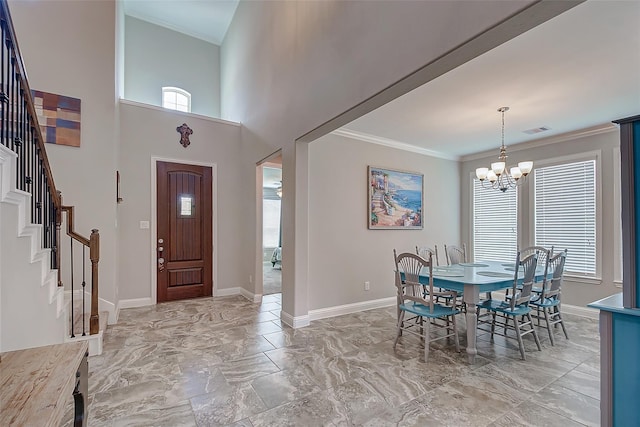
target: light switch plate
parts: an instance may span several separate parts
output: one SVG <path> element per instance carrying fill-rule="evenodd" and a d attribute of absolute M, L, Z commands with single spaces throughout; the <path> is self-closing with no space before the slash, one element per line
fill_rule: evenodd
<path fill-rule="evenodd" d="M 140 221 L 139 225 L 140 229 L 148 229 L 150 228 L 150 224 L 149 221 Z"/>

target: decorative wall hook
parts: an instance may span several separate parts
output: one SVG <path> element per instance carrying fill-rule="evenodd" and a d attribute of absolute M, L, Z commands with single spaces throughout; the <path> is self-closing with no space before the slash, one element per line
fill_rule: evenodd
<path fill-rule="evenodd" d="M 179 142 L 186 148 L 190 143 L 189 137 L 192 133 L 193 135 L 193 130 L 185 123 L 182 124 L 182 125 L 176 128 L 176 131 L 180 133 L 181 137 Z"/>

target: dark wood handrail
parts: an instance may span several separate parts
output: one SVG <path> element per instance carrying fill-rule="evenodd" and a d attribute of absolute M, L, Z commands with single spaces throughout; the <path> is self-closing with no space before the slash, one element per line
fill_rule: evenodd
<path fill-rule="evenodd" d="M 90 247 L 90 240 L 83 236 L 75 232 L 74 221 L 74 206 L 65 206 L 61 206 L 61 210 L 67 213 L 67 230 L 66 232 L 69 236 L 85 246 Z"/>
<path fill-rule="evenodd" d="M 12 48 L 12 55 L 17 68 L 16 72 L 24 89 L 23 94 L 27 104 L 28 114 L 33 118 L 35 125 L 31 129 L 36 135 L 36 143 L 39 149 L 39 152 L 43 162 L 47 183 L 50 189 L 52 198 L 56 209 L 61 209 L 61 201 L 55 185 L 44 143 L 44 139 L 38 121 L 34 103 L 30 87 L 28 83 L 27 74 L 19 47 L 13 24 L 9 10 L 7 0 L 0 0 L 2 11 L 1 19 L 6 20 L 8 25 L 6 27 L 10 37 L 6 41 Z"/>

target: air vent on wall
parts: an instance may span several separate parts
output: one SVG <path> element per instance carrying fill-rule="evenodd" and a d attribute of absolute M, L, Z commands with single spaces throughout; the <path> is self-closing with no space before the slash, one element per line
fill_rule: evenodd
<path fill-rule="evenodd" d="M 550 130 L 550 128 L 546 126 L 541 126 L 543 127 L 535 128 L 523 131 L 524 133 L 529 134 L 535 134 L 543 132 Z"/>

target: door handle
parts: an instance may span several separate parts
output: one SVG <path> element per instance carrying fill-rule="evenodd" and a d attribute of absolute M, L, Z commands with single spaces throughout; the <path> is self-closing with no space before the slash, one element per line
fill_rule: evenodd
<path fill-rule="evenodd" d="M 159 258 L 158 259 L 158 264 L 159 270 L 160 272 L 164 271 L 165 267 L 164 266 L 165 259 L 161 257 Z"/>

